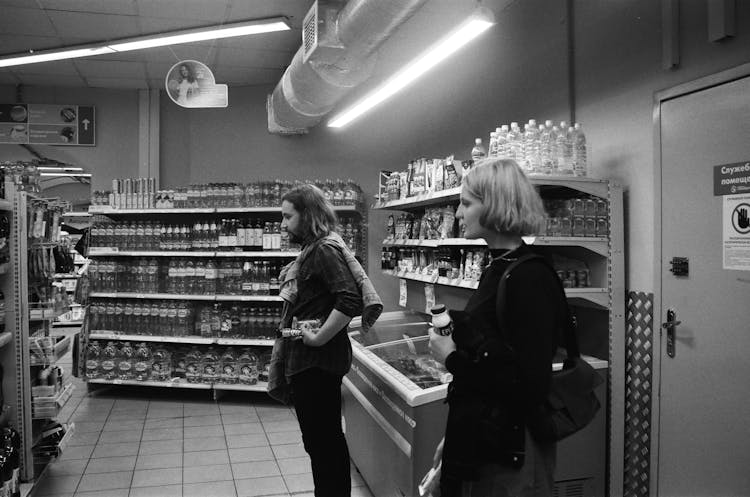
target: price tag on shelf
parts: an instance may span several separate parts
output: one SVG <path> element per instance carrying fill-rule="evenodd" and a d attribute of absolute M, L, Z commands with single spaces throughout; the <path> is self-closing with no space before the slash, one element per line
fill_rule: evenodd
<path fill-rule="evenodd" d="M 402 307 L 406 307 L 407 303 L 407 283 L 405 279 L 399 279 L 399 305 Z"/>
<path fill-rule="evenodd" d="M 435 304 L 435 288 L 434 284 L 424 284 L 425 300 L 425 313 L 429 314 L 431 309 Z"/>

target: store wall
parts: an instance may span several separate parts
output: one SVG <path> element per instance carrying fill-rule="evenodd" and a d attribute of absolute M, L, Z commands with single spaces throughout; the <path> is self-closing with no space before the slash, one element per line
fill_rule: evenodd
<path fill-rule="evenodd" d="M 51 87 L 23 87 L 21 103 L 54 104 L 94 105 L 96 114 L 96 147 L 32 145 L 33 149 L 45 157 L 68 163 L 73 166 L 82 167 L 85 172 L 92 173 L 92 190 L 102 190 L 111 188 L 111 178 L 136 176 L 138 168 L 138 96 L 136 91 L 88 88 Z M 0 144 L 0 161 L 17 160 L 29 160 L 35 158 L 30 152 L 18 145 Z M 17 103 L 16 87 L 0 85 L 0 103 Z"/>

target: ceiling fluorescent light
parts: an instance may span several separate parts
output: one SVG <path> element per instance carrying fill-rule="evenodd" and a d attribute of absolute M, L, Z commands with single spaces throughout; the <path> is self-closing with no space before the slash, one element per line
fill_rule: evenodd
<path fill-rule="evenodd" d="M 290 27 L 283 18 L 272 18 L 263 20 L 228 24 L 217 27 L 203 28 L 167 33 L 157 36 L 140 37 L 108 44 L 109 48 L 117 52 L 143 49 L 178 44 L 248 35 L 278 31 L 289 30 Z"/>
<path fill-rule="evenodd" d="M 63 177 L 84 178 L 90 178 L 93 176 L 89 173 L 55 173 L 44 172 L 40 173 L 40 177 Z"/>
<path fill-rule="evenodd" d="M 41 172 L 82 172 L 84 168 L 78 167 L 70 167 L 62 166 L 58 167 L 54 166 L 37 166 L 37 170 Z"/>
<path fill-rule="evenodd" d="M 480 7 L 460 25 L 408 64 L 402 69 L 373 91 L 358 102 L 335 117 L 328 123 L 328 127 L 342 127 L 404 88 L 492 26 L 494 22 L 494 15 L 488 9 Z"/>
<path fill-rule="evenodd" d="M 200 41 L 264 33 L 291 29 L 283 16 L 265 19 L 241 22 L 208 27 L 176 31 L 155 35 L 122 39 L 108 42 L 83 46 L 77 46 L 54 50 L 49 50 L 37 53 L 31 52 L 0 58 L 0 67 L 6 67 L 43 62 L 68 59 L 135 50 Z"/>
<path fill-rule="evenodd" d="M 32 53 L 5 58 L 0 58 L 0 67 L 6 67 L 36 63 L 60 60 L 85 57 L 115 52 L 107 46 L 93 46 L 85 48 L 75 48 L 59 50 L 47 51 L 36 53 Z"/>

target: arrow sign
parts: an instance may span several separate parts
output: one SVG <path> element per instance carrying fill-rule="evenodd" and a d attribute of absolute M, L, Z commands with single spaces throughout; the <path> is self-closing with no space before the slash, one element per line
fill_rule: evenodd
<path fill-rule="evenodd" d="M 84 130 L 87 131 L 89 126 L 90 122 L 88 119 L 84 119 L 82 122 L 84 126 Z"/>
<path fill-rule="evenodd" d="M 95 114 L 93 106 L 78 106 L 78 145 L 95 145 Z"/>

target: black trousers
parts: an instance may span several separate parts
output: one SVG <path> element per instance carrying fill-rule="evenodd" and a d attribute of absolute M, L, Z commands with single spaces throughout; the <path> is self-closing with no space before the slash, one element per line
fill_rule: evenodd
<path fill-rule="evenodd" d="M 305 451 L 310 455 L 316 497 L 351 497 L 350 456 L 341 425 L 341 391 L 342 377 L 313 367 L 291 377 L 292 398 L 301 430 Z"/>

